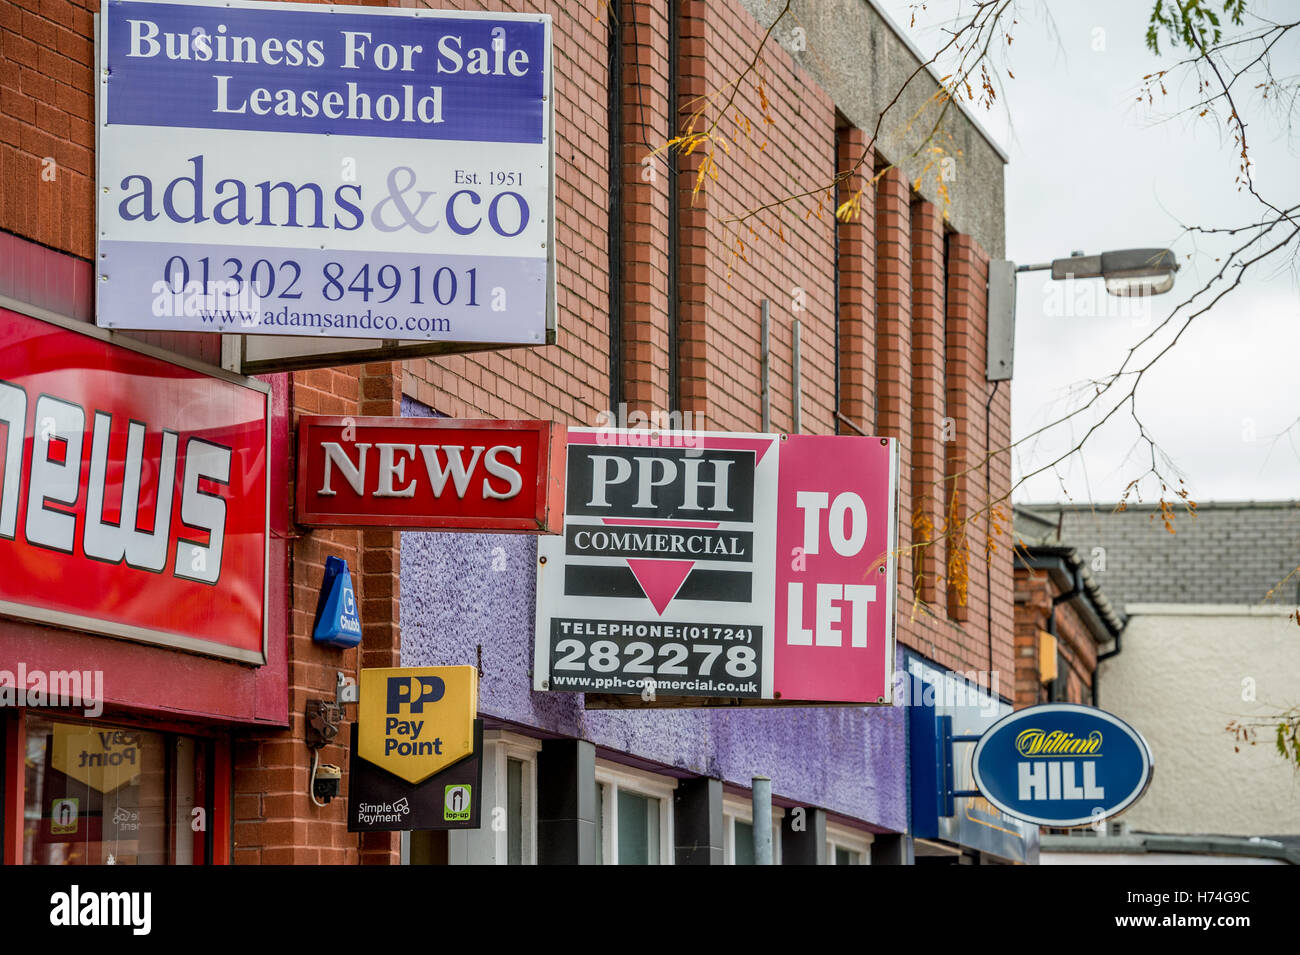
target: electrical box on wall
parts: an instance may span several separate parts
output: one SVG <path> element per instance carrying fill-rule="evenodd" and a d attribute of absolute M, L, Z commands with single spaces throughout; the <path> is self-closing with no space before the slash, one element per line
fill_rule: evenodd
<path fill-rule="evenodd" d="M 1040 630 L 1038 634 L 1038 644 L 1039 676 L 1040 682 L 1046 684 L 1058 678 L 1058 664 L 1057 639 L 1053 634 Z"/>
<path fill-rule="evenodd" d="M 1016 303 L 1016 263 L 1006 260 L 994 260 L 989 263 L 987 299 L 987 381 L 1011 380 L 1013 371 L 1014 340 Z"/>

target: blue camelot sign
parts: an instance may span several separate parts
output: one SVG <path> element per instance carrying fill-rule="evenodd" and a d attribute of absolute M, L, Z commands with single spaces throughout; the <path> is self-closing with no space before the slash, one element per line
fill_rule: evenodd
<path fill-rule="evenodd" d="M 1144 738 L 1126 723 L 1101 709 L 1077 704 L 1042 704 L 1017 711 L 994 724 L 980 739 L 973 755 L 973 774 L 976 786 L 989 802 L 1007 814 L 1042 826 L 1064 828 L 1093 824 L 1123 811 L 1142 795 L 1152 775 L 1152 756 Z"/>
<path fill-rule="evenodd" d="M 316 642 L 344 648 L 356 647 L 360 642 L 362 631 L 349 568 L 346 561 L 338 557 L 328 556 L 316 616 L 313 638 Z"/>

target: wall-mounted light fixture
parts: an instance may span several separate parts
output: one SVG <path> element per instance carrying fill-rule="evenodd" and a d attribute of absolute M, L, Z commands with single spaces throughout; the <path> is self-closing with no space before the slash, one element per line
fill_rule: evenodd
<path fill-rule="evenodd" d="M 1119 296 L 1142 296 L 1163 294 L 1171 290 L 1179 267 L 1171 249 L 1148 249 L 1113 250 L 1096 255 L 1086 255 L 1080 252 L 1044 263 L 1018 266 L 1010 260 L 995 260 L 990 263 L 988 294 L 987 379 L 991 381 L 1008 380 L 1012 377 L 1016 295 L 1016 276 L 1023 272 L 1050 270 L 1055 281 L 1102 277 L 1108 294 Z"/>

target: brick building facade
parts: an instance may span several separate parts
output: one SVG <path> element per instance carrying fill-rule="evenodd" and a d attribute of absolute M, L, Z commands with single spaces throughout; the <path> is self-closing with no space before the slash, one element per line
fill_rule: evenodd
<path fill-rule="evenodd" d="M 1061 539 L 1058 525 L 1048 516 L 1028 507 L 1015 508 L 1015 629 L 1016 661 L 1015 702 L 1018 708 L 1044 702 L 1095 703 L 1094 684 L 1099 661 L 1116 652 L 1116 640 L 1126 623 L 1124 613 L 1101 588 L 1094 570 L 1098 566 L 1095 553 Z"/>
<path fill-rule="evenodd" d="M 908 150 L 891 137 L 831 194 L 821 189 L 868 150 L 870 103 L 848 98 L 816 51 L 783 43 L 787 22 L 766 41 L 755 73 L 738 85 L 731 111 L 750 120 L 701 192 L 692 191 L 708 151 L 656 153 L 703 96 L 725 87 L 758 48 L 769 24 L 737 0 L 588 0 L 582 3 L 443 3 L 440 7 L 548 13 L 554 30 L 557 342 L 550 346 L 263 375 L 286 428 L 301 414 L 400 415 L 404 400 L 451 417 L 538 418 L 588 426 L 623 401 L 631 413 L 688 412 L 708 430 L 759 431 L 763 423 L 761 315 L 770 308 L 770 430 L 892 436 L 902 452 L 898 640 L 944 669 L 997 674 L 1003 695 L 1021 700 L 1009 517 L 944 534 L 945 521 L 1002 499 L 1011 487 L 1008 458 L 988 453 L 1010 444 L 1010 383 L 985 380 L 988 259 L 1001 254 L 1001 159 L 976 126 L 957 109 L 947 121 L 973 158 L 996 168 L 996 182 L 971 174 L 950 184 L 951 206 L 909 167 L 884 169 Z M 214 808 L 214 825 L 231 839 L 213 858 L 241 863 L 394 863 L 400 858 L 397 836 L 348 834 L 343 798 L 320 810 L 307 795 L 311 756 L 304 743 L 306 703 L 333 696 L 336 671 L 398 664 L 402 650 L 401 535 L 374 531 L 303 531 L 292 522 L 292 486 L 273 487 L 273 605 L 281 611 L 271 624 L 271 696 L 217 720 L 189 710 L 184 700 L 108 696 L 107 714 L 128 721 L 152 707 L 176 729 L 209 739 L 228 771 L 231 799 Z M 94 323 L 94 1 L 2 0 L 0 9 L 0 300 Z M 356 571 L 365 642 L 344 654 L 313 644 L 310 633 L 325 556 L 342 555 Z M 220 366 L 220 335 L 120 332 L 168 352 Z M 881 44 L 906 45 L 866 0 L 848 1 L 851 32 L 867 22 Z M 834 207 L 866 182 L 860 216 L 838 222 Z M 793 8 L 814 41 L 828 30 L 806 2 Z M 346 766 L 349 741 L 346 725 L 321 760 Z M 748 211 L 808 190 L 812 195 L 748 218 Z M 272 448 L 285 476 L 293 474 L 287 441 Z M 1061 617 L 1064 647 L 1076 642 L 1068 609 Z M 930 533 L 943 538 L 914 556 L 909 547 Z M 6 860 L 21 861 L 21 840 L 6 843 Z M 907 830 L 869 819 L 874 832 Z M 141 650 L 144 665 L 167 651 Z M 883 106 L 893 91 L 871 90 Z"/>

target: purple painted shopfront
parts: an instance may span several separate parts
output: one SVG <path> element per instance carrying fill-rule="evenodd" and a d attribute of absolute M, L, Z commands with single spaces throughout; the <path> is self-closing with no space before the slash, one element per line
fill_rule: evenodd
<path fill-rule="evenodd" d="M 839 842 L 851 843 L 854 829 L 870 844 L 871 834 L 905 832 L 908 826 L 906 720 L 902 707 L 828 707 L 587 710 L 582 695 L 531 691 L 537 540 L 525 535 L 404 532 L 401 544 L 401 661 L 404 666 L 480 663 L 480 711 L 490 726 L 538 739 L 575 738 L 595 744 L 597 759 L 673 778 L 710 777 L 721 779 L 732 801 L 744 797 L 754 775 L 770 776 L 775 804 L 790 813 L 795 807 L 818 808 L 842 839 L 830 838 L 832 857 Z M 402 411 L 407 416 L 429 416 L 427 408 L 407 398 Z"/>

